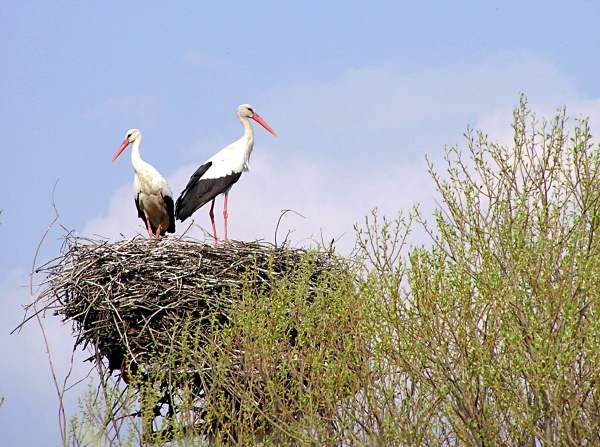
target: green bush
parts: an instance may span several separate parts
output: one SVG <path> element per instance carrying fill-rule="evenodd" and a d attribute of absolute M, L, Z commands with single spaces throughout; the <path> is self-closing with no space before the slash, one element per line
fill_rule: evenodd
<path fill-rule="evenodd" d="M 374 360 L 376 372 L 387 379 L 373 384 L 377 394 L 363 414 L 370 421 L 374 415 L 378 444 L 435 445 L 593 445 L 600 443 L 600 334 L 599 303 L 600 295 L 600 247 L 597 234 L 600 215 L 599 154 L 593 146 L 587 121 L 579 121 L 568 133 L 562 109 L 550 122 L 537 122 L 523 100 L 514 113 L 513 144 L 507 147 L 490 142 L 482 132 L 468 132 L 466 156 L 455 147 L 447 151 L 447 172 L 443 175 L 429 167 L 441 198 L 441 208 L 437 210 L 431 228 L 417 212 L 416 219 L 429 230 L 430 247 L 412 248 L 406 261 L 388 251 L 396 233 L 386 224 L 363 231 L 362 247 L 369 252 L 372 266 L 362 291 L 377 310 L 373 332 L 376 343 Z"/>

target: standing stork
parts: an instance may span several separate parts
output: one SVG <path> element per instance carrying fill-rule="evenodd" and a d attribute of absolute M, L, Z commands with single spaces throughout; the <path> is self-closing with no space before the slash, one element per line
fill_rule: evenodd
<path fill-rule="evenodd" d="M 237 116 L 244 129 L 244 135 L 239 139 L 221 150 L 211 157 L 194 172 L 178 199 L 176 203 L 176 218 L 183 221 L 211 200 L 209 215 L 211 220 L 214 240 L 217 241 L 216 229 L 214 217 L 214 209 L 215 199 L 219 194 L 224 194 L 224 240 L 227 241 L 228 195 L 231 188 L 239 179 L 243 171 L 249 171 L 249 159 L 253 148 L 254 140 L 253 128 L 250 124 L 249 119 L 256 121 L 269 132 L 276 137 L 276 132 L 257 114 L 249 104 L 243 104 L 237 107 Z"/>
<path fill-rule="evenodd" d="M 131 160 L 134 170 L 134 186 L 135 202 L 139 217 L 144 221 L 150 239 L 154 236 L 157 240 L 167 232 L 175 233 L 175 223 L 173 197 L 171 190 L 167 182 L 153 166 L 141 159 L 140 152 L 140 146 L 142 139 L 142 134 L 139 129 L 134 128 L 127 131 L 126 136 L 117 152 L 113 158 L 113 163 L 130 144 L 132 144 Z"/>

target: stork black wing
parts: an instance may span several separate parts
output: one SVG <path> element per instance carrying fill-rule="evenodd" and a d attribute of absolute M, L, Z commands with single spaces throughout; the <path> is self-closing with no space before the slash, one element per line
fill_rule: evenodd
<path fill-rule="evenodd" d="M 189 212 L 190 206 L 190 198 L 188 197 L 191 190 L 194 189 L 194 186 L 212 165 L 212 162 L 209 162 L 202 165 L 193 173 L 184 189 L 181 193 L 179 197 L 176 202 L 176 210 L 175 212 L 176 218 L 182 221 L 184 220 L 196 210 L 194 209 Z"/>
<path fill-rule="evenodd" d="M 175 231 L 175 218 L 173 198 L 168 195 L 164 195 L 163 198 L 169 218 L 169 226 L 166 230 L 166 232 L 174 233 Z"/>
<path fill-rule="evenodd" d="M 139 195 L 140 194 L 136 195 L 135 199 L 134 199 L 137 211 L 138 211 L 138 217 L 142 219 L 144 222 L 145 224 L 145 215 L 141 207 L 140 206 L 139 199 Z"/>
<path fill-rule="evenodd" d="M 217 178 L 203 179 L 202 177 L 212 165 L 212 161 L 199 167 L 191 177 L 186 187 L 181 194 L 176 203 L 176 218 L 182 221 L 186 219 L 198 209 L 213 199 L 218 195 L 227 191 L 241 176 L 241 172 L 237 173 L 233 172 L 226 176 Z"/>

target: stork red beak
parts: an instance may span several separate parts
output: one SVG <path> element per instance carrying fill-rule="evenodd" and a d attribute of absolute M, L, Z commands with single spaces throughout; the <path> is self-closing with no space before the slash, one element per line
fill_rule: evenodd
<path fill-rule="evenodd" d="M 128 138 L 125 138 L 116 154 L 114 156 L 112 160 L 114 162 L 121 154 L 127 147 L 130 143 L 129 144 Z"/>
<path fill-rule="evenodd" d="M 277 134 L 261 117 L 257 114 L 255 112 L 251 118 L 257 122 L 264 128 L 274 136 L 277 136 Z"/>

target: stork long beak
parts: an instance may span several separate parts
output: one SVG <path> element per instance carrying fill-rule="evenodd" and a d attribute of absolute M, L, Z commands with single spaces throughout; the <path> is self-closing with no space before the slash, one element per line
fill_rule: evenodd
<path fill-rule="evenodd" d="M 258 114 L 254 113 L 252 117 L 251 118 L 257 122 L 264 128 L 274 136 L 277 136 L 277 134 Z"/>
<path fill-rule="evenodd" d="M 125 138 L 122 143 L 118 151 L 117 152 L 113 157 L 112 161 L 114 162 L 121 154 L 127 147 L 130 143 L 129 144 L 128 138 Z"/>

